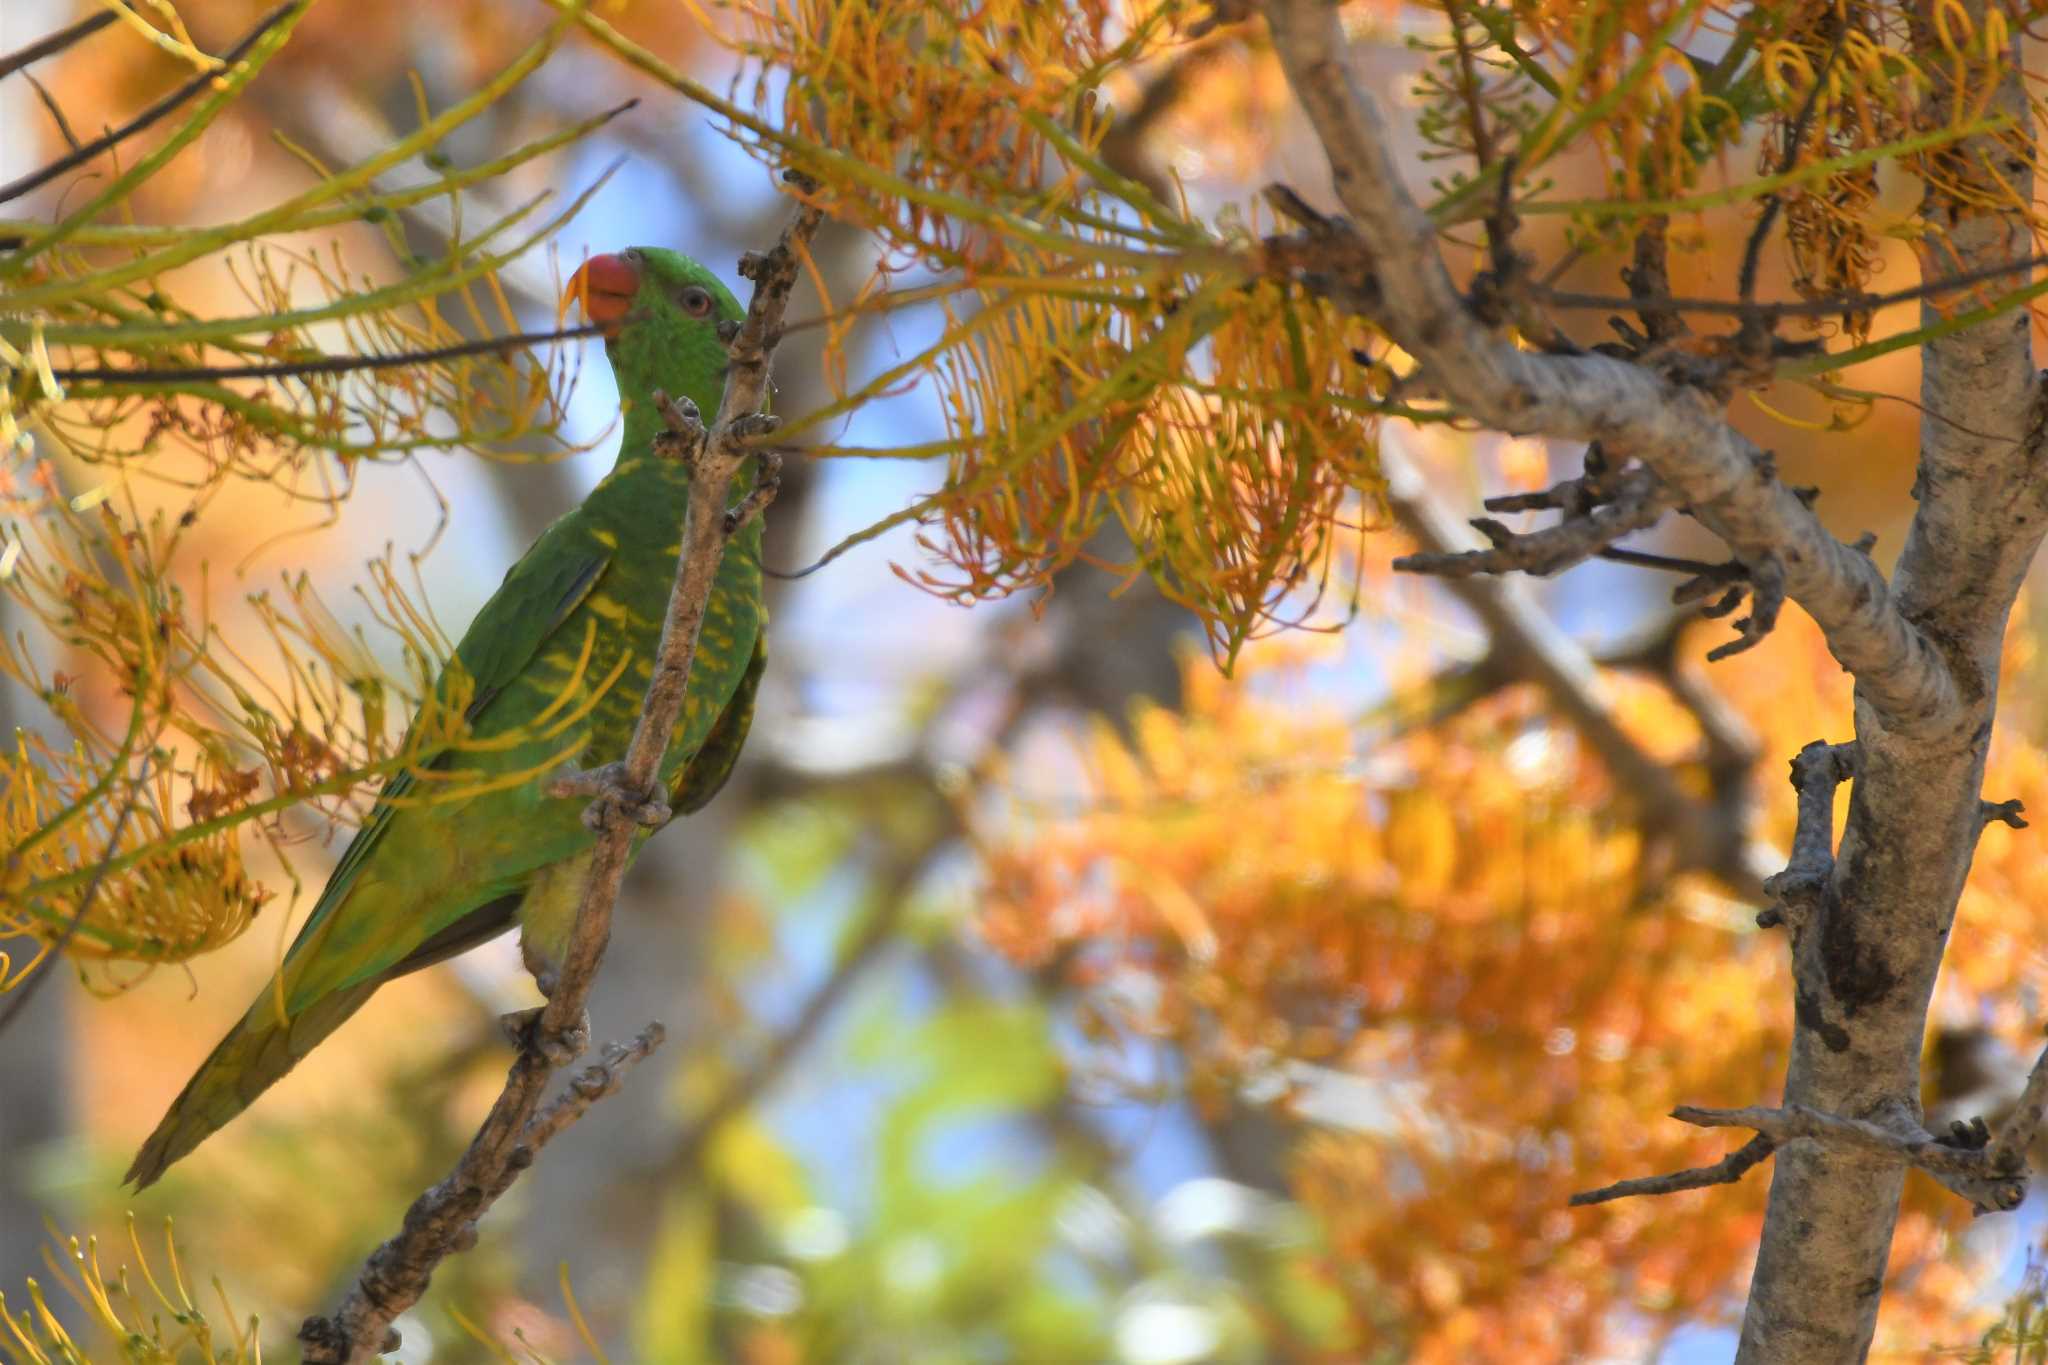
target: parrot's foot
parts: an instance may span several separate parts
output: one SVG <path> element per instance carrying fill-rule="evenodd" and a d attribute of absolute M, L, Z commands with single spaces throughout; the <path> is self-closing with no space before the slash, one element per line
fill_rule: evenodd
<path fill-rule="evenodd" d="M 557 1033 L 543 1031 L 542 1022 L 546 1007 L 536 1007 L 501 1015 L 500 1024 L 509 1040 L 521 1050 L 539 1056 L 549 1067 L 558 1068 L 568 1065 L 588 1050 L 590 1043 L 590 1023 L 586 1012 L 571 1029 Z"/>
<path fill-rule="evenodd" d="M 615 810 L 633 822 L 649 828 L 658 828 L 671 820 L 673 812 L 659 788 L 649 791 L 638 790 L 628 784 L 626 767 L 623 763 L 613 762 L 594 769 L 565 771 L 553 778 L 545 788 L 546 795 L 558 798 L 591 797 L 591 806 L 584 812 L 583 822 L 594 833 L 602 833 L 609 810 Z"/>
<path fill-rule="evenodd" d="M 650 397 L 668 430 L 656 435 L 652 447 L 659 457 L 676 460 L 689 469 L 704 449 L 709 434 L 700 410 L 690 398 L 672 399 L 664 390 L 655 389 Z"/>
<path fill-rule="evenodd" d="M 754 486 L 742 500 L 729 508 L 723 520 L 723 533 L 729 537 L 735 534 L 766 507 L 781 490 L 782 456 L 772 449 L 759 452 Z M 768 414 L 756 414 L 763 419 Z M 763 431 L 773 431 L 772 425 Z"/>

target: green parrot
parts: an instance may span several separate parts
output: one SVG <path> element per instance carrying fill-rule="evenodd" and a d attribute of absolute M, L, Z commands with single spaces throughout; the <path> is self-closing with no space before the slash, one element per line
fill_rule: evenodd
<path fill-rule="evenodd" d="M 616 466 L 578 507 L 553 524 L 510 570 L 457 645 L 455 658 L 474 687 L 466 708 L 472 742 L 393 777 L 342 857 L 273 980 L 197 1071 L 138 1153 L 126 1178 L 141 1188 L 239 1113 L 355 1012 L 384 982 L 468 950 L 519 922 L 524 959 L 545 992 L 551 989 L 575 917 L 595 836 L 581 822 L 587 799 L 548 797 L 549 763 L 567 752 L 574 767 L 592 767 L 624 757 L 650 676 L 677 564 L 688 473 L 653 450 L 664 425 L 651 395 L 658 389 L 716 412 L 727 357 L 718 326 L 744 316 L 735 296 L 707 269 L 673 250 L 636 248 L 588 260 L 568 288 L 605 332 L 623 409 L 623 440 Z M 672 811 L 694 812 L 722 786 L 745 739 L 764 659 L 759 518 L 731 539 L 717 572 L 680 718 L 661 771 Z M 446 800 L 433 796 L 436 769 L 453 769 Z"/>

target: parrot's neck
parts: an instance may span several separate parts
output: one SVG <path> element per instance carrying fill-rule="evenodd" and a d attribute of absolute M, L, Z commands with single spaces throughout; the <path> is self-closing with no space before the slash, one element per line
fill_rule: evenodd
<path fill-rule="evenodd" d="M 688 501 L 690 474 L 681 462 L 656 454 L 653 440 L 667 429 L 649 403 L 626 408 L 621 448 L 612 470 L 600 481 L 584 508 L 585 515 L 618 535 L 628 554 L 651 553 L 672 571 L 675 534 L 681 527 Z M 733 478 L 726 501 L 728 507 L 740 501 L 754 486 L 756 462 L 752 458 L 743 461 Z M 755 516 L 733 540 L 741 555 L 758 560 L 762 519 Z"/>
<path fill-rule="evenodd" d="M 680 344 L 669 338 L 650 335 L 643 329 L 607 344 L 607 353 L 620 394 L 623 431 L 617 467 L 653 454 L 653 442 L 667 427 L 651 395 L 659 389 L 676 400 L 694 403 L 705 426 L 712 423 L 723 395 L 725 351 L 714 343 L 708 353 L 702 346 Z"/>
<path fill-rule="evenodd" d="M 657 389 L 694 403 L 707 426 L 715 417 L 724 384 L 724 350 L 694 355 L 688 346 L 674 346 L 665 350 L 645 336 L 636 336 L 632 345 L 616 342 L 607 348 L 620 393 L 623 431 L 617 460 L 592 501 L 591 514 L 623 533 L 627 545 L 659 547 L 670 544 L 687 504 L 689 473 L 680 463 L 656 454 L 656 440 L 668 430 L 651 395 Z M 753 487 L 755 462 L 749 459 L 737 471 L 726 503 L 738 502 Z M 760 519 L 754 518 L 735 540 L 742 556 L 759 559 Z M 651 363 L 655 355 L 668 356 L 668 364 Z"/>

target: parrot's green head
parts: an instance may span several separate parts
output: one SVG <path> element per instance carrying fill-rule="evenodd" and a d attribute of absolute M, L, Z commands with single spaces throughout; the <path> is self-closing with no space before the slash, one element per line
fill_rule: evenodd
<path fill-rule="evenodd" d="M 730 290 L 707 268 L 679 252 L 655 247 L 634 247 L 617 254 L 601 254 L 588 259 L 570 278 L 563 302 L 578 301 L 588 319 L 605 327 L 606 347 L 621 396 L 629 402 L 656 389 L 693 400 L 710 422 L 721 396 L 727 349 L 717 334 L 720 323 L 741 321 L 745 312 Z"/>

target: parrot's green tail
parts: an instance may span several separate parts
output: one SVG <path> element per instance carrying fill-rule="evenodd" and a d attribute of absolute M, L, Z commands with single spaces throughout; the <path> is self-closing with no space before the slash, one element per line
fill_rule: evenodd
<path fill-rule="evenodd" d="M 156 1181 L 168 1167 L 241 1112 L 367 1001 L 383 978 L 327 994 L 287 1021 L 280 1022 L 275 992 L 267 989 L 204 1062 L 141 1148 L 125 1178 L 140 1190 Z"/>

